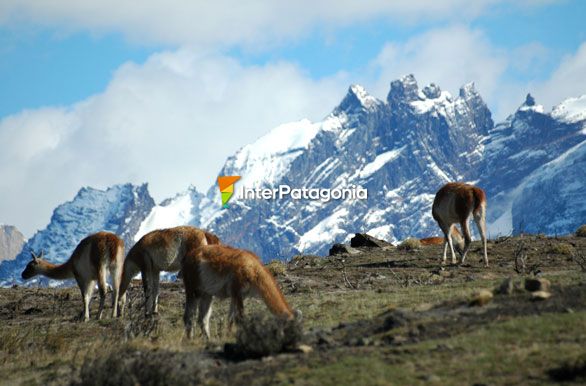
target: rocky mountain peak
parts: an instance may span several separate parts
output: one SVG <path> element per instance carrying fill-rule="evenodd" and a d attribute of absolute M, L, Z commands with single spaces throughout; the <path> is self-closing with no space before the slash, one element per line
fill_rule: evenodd
<path fill-rule="evenodd" d="M 392 81 L 390 86 L 390 90 L 387 99 L 390 104 L 396 103 L 407 102 L 415 101 L 420 99 L 419 90 L 417 82 L 414 75 L 410 74 L 405 76 L 400 79 Z"/>
<path fill-rule="evenodd" d="M 533 96 L 529 93 L 528 93 L 526 97 L 526 99 L 524 103 L 524 106 L 535 106 L 535 100 Z"/>
<path fill-rule="evenodd" d="M 433 99 L 439 98 L 441 94 L 441 90 L 439 86 L 438 86 L 434 83 L 430 83 L 430 84 L 424 87 L 422 91 L 424 95 L 428 98 Z"/>
<path fill-rule="evenodd" d="M 16 227 L 9 225 L 0 225 L 0 261 L 7 260 L 11 260 L 15 258 L 17 254 L 21 252 L 22 249 L 25 242 L 25 239 L 23 235 Z"/>
<path fill-rule="evenodd" d="M 355 113 L 360 111 L 364 109 L 369 109 L 381 103 L 380 101 L 368 93 L 363 86 L 356 84 L 350 86 L 346 95 L 336 109 L 334 109 L 334 114 L 342 112 L 349 114 Z"/>

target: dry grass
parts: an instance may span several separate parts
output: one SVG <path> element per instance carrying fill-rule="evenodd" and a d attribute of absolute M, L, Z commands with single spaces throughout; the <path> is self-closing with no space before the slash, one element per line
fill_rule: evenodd
<path fill-rule="evenodd" d="M 567 256 L 572 256 L 576 252 L 574 247 L 571 245 L 567 243 L 562 242 L 562 243 L 553 244 L 550 249 L 549 251 L 550 253 L 562 255 Z"/>
<path fill-rule="evenodd" d="M 586 341 L 583 310 L 573 306 L 562 311 L 503 317 L 497 322 L 477 326 L 464 324 L 461 317 L 473 313 L 489 312 L 504 299 L 511 299 L 511 309 L 517 310 L 516 298 L 536 307 L 524 291 L 498 296 L 483 308 L 468 308 L 467 302 L 476 290 L 494 287 L 515 273 L 515 252 L 520 240 L 513 238 L 489 245 L 490 269 L 482 267 L 480 243 L 472 243 L 468 266 L 450 266 L 440 269 L 441 246 L 410 250 L 376 250 L 345 258 L 342 271 L 337 258 L 298 257 L 286 267 L 286 275 L 276 275 L 289 303 L 302 311 L 306 336 L 343 330 L 342 326 L 352 324 L 360 327 L 391 309 L 401 309 L 408 313 L 429 312 L 430 318 L 389 332 L 389 341 L 370 341 L 357 332 L 349 336 L 350 345 L 315 346 L 312 354 L 277 354 L 293 346 L 300 338 L 299 330 L 279 331 L 283 324 L 274 325 L 264 303 L 258 299 L 246 299 L 245 306 L 246 323 L 239 333 L 226 331 L 229 301 L 215 301 L 211 321 L 211 340 L 207 343 L 201 336 L 189 341 L 185 339 L 182 319 L 184 295 L 181 283 L 162 284 L 159 315 L 151 319 L 144 319 L 142 305 L 142 287 L 131 287 L 126 317 L 81 323 L 75 320 L 82 305 L 77 288 L 55 289 L 0 289 L 0 369 L 3 383 L 36 385 L 57 384 L 186 384 L 190 383 L 227 384 L 384 384 L 390 379 L 397 385 L 431 384 L 437 375 L 440 384 L 471 384 L 482 381 L 492 384 L 542 384 L 551 381 L 546 371 L 555 367 L 579 376 L 582 362 L 576 360 Z M 531 264 L 539 264 L 541 273 L 552 282 L 552 298 L 540 303 L 546 305 L 564 298 L 564 286 L 580 286 L 585 277 L 568 254 L 549 251 L 557 245 L 574 245 L 575 256 L 585 256 L 586 238 L 548 238 L 524 236 L 525 250 Z M 239 362 L 225 359 L 224 346 L 234 348 L 245 347 L 246 356 L 272 355 L 270 359 Z M 422 335 L 436 330 L 445 324 L 445 335 L 429 340 Z M 454 304 L 454 314 L 446 313 L 444 304 Z M 92 304 L 93 316 L 97 309 L 97 294 Z M 412 341 L 400 343 L 401 336 Z M 534 271 L 528 266 L 528 275 Z"/>
<path fill-rule="evenodd" d="M 401 244 L 397 246 L 397 249 L 401 250 L 410 251 L 421 249 L 422 245 L 419 239 L 413 238 L 406 238 Z"/>
<path fill-rule="evenodd" d="M 578 237 L 586 237 L 586 224 L 585 224 L 581 226 L 576 230 L 575 235 Z"/>

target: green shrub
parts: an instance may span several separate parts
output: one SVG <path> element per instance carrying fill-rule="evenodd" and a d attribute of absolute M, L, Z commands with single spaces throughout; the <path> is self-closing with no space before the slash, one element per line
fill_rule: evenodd
<path fill-rule="evenodd" d="M 281 276 L 285 274 L 287 269 L 285 263 L 280 260 L 273 260 L 266 264 L 265 266 L 271 274 L 275 277 Z"/>
<path fill-rule="evenodd" d="M 585 224 L 581 226 L 576 230 L 575 235 L 578 237 L 586 237 L 586 224 Z"/>
<path fill-rule="evenodd" d="M 422 245 L 421 244 L 420 240 L 415 238 L 406 238 L 396 249 L 410 251 L 420 249 Z"/>
<path fill-rule="evenodd" d="M 295 349 L 299 344 L 303 335 L 301 318 L 296 318 L 290 321 L 285 321 L 272 315 L 265 313 L 255 313 L 245 318 L 238 327 L 237 336 L 237 342 L 231 354 L 244 358 L 257 358 Z"/>
<path fill-rule="evenodd" d="M 75 384 L 89 386 L 95 385 L 106 386 L 165 385 L 190 385 L 202 382 L 204 370 L 209 366 L 209 361 L 202 354 L 174 352 L 161 349 L 150 350 L 146 349 L 135 349 L 128 346 L 119 350 L 102 355 L 88 357 L 82 366 L 79 377 L 79 383 L 71 382 Z"/>
<path fill-rule="evenodd" d="M 570 256 L 574 254 L 575 250 L 573 246 L 567 243 L 560 243 L 552 245 L 549 252 L 551 253 L 563 255 L 568 256 Z"/>

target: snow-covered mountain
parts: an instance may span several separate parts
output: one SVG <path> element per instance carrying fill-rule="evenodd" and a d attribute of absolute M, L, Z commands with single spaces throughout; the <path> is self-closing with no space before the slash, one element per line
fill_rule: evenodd
<path fill-rule="evenodd" d="M 586 218 L 578 212 L 572 214 L 571 207 L 576 208 L 575 197 L 564 193 L 572 182 L 574 193 L 586 193 L 586 180 L 579 178 L 581 170 L 577 170 L 565 159 L 572 153 L 571 162 L 577 162 L 585 156 L 583 144 L 586 138 L 586 95 L 579 98 L 571 98 L 554 107 L 551 113 L 545 113 L 542 105 L 537 105 L 531 95 L 527 95 L 526 100 L 517 111 L 489 132 L 489 137 L 485 142 L 484 161 L 477 178 L 480 186 L 484 187 L 490 200 L 490 204 L 487 216 L 493 233 L 544 232 L 550 234 L 566 234 L 574 231 Z M 554 181 L 561 182 L 566 179 L 566 184 L 554 187 L 547 186 Z M 561 215 L 565 218 L 563 226 L 553 218 Z"/>
<path fill-rule="evenodd" d="M 141 224 L 151 211 L 155 204 L 148 191 L 147 185 L 137 186 L 129 184 L 111 186 L 106 190 L 100 190 L 88 187 L 82 188 L 72 200 L 57 207 L 54 211 L 49 224 L 45 229 L 38 232 L 26 243 L 21 252 L 14 260 L 3 262 L 0 266 L 0 284 L 7 285 L 21 281 L 20 276 L 23 269 L 30 260 L 30 251 L 37 253 L 43 251 L 46 258 L 53 263 L 62 263 L 68 259 L 76 246 L 82 239 L 91 234 L 101 230 L 109 231 L 117 234 L 124 239 L 127 249 L 133 244 L 133 237 L 138 231 Z M 48 283 L 49 279 L 37 277 L 30 283 Z"/>
<path fill-rule="evenodd" d="M 586 97 L 568 99 L 548 113 L 529 95 L 516 112 L 495 126 L 488 108 L 472 83 L 464 85 L 455 97 L 433 84 L 420 89 L 412 74 L 392 82 L 386 101 L 377 100 L 358 85 L 351 86 L 340 104 L 323 121 L 315 123 L 305 120 L 279 126 L 253 143 L 245 146 L 227 160 L 219 175 L 242 175 L 236 186 L 272 188 L 284 184 L 294 187 L 334 188 L 358 185 L 368 189 L 368 199 L 322 202 L 302 200 L 244 200 L 236 195 L 229 210 L 221 210 L 218 186 L 212 186 L 204 197 L 191 190 L 156 208 L 139 234 L 172 223 L 188 223 L 214 230 L 227 243 L 254 250 L 265 259 L 288 258 L 299 252 L 324 254 L 333 242 L 346 242 L 354 232 L 367 232 L 379 238 L 395 241 L 411 236 L 427 236 L 440 233 L 429 211 L 435 192 L 447 181 L 462 180 L 477 183 L 487 191 L 489 198 L 489 231 L 492 236 L 522 231 L 569 233 L 584 219 L 584 200 L 576 200 L 586 189 L 579 162 L 583 162 L 586 133 Z M 168 213 L 186 203 L 188 208 L 174 221 L 157 211 Z"/>
<path fill-rule="evenodd" d="M 57 208 L 49 226 L 31 239 L 18 259 L 19 268 L 28 257 L 27 247 L 66 258 L 80 239 L 102 228 L 124 235 L 128 247 L 150 230 L 184 224 L 207 228 L 217 233 L 225 243 L 253 250 L 265 260 L 289 258 L 298 252 L 324 254 L 333 242 L 346 242 L 355 232 L 365 232 L 392 242 L 408 237 L 438 235 L 440 230 L 431 218 L 431 205 L 436 191 L 446 182 L 456 180 L 473 182 L 484 188 L 488 195 L 489 236 L 523 231 L 562 234 L 573 232 L 586 218 L 586 171 L 586 96 L 567 99 L 548 113 L 529 95 L 521 106 L 503 122 L 494 125 L 490 111 L 472 83 L 465 84 L 455 96 L 433 84 L 420 88 L 412 74 L 392 82 L 386 100 L 379 100 L 357 85 L 351 86 L 339 105 L 321 122 L 300 121 L 281 125 L 229 157 L 218 175 L 240 175 L 229 209 L 222 209 L 219 191 L 215 182 L 204 195 L 192 187 L 155 206 L 145 187 L 117 186 L 105 192 L 84 188 L 73 201 Z M 239 197 L 239 188 L 275 188 L 283 184 L 296 188 L 345 188 L 359 186 L 369 189 L 367 200 L 331 200 L 327 202 L 288 199 L 276 200 L 255 200 Z M 0 264 L 0 280 L 14 277 L 16 265 Z"/>
<path fill-rule="evenodd" d="M 23 235 L 16 227 L 9 225 L 0 225 L 0 262 L 4 260 L 11 260 L 15 258 L 17 254 L 19 254 L 23 246 L 26 241 Z"/>

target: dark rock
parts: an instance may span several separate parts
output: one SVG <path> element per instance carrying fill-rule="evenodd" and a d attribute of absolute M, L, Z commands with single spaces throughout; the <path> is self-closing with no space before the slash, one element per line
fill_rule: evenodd
<path fill-rule="evenodd" d="M 377 332 L 383 332 L 388 331 L 392 329 L 404 326 L 409 323 L 410 319 L 407 314 L 399 310 L 395 310 L 388 313 L 388 314 L 384 319 L 383 323 L 381 327 Z"/>
<path fill-rule="evenodd" d="M 358 247 L 384 248 L 392 247 L 392 244 L 383 240 L 378 239 L 374 237 L 364 233 L 356 233 L 354 237 L 351 240 L 351 247 L 357 248 Z"/>
<path fill-rule="evenodd" d="M 361 252 L 354 248 L 350 246 L 343 244 L 337 243 L 333 245 L 329 251 L 329 256 L 339 255 L 344 254 L 349 254 L 351 255 L 360 253 Z"/>
<path fill-rule="evenodd" d="M 545 291 L 545 292 L 549 291 L 550 285 L 551 285 L 550 281 L 544 278 L 526 278 L 525 281 L 525 289 L 530 292 Z"/>

